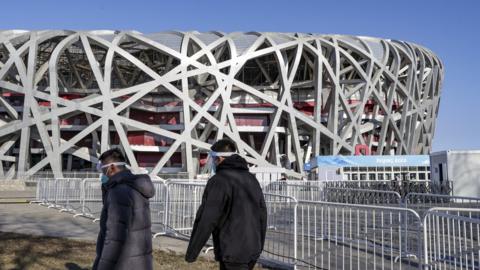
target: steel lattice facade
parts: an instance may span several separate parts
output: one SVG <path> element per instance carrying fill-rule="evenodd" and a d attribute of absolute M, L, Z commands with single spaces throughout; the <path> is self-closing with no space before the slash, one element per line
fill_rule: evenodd
<path fill-rule="evenodd" d="M 16 173 L 30 175 L 42 170 L 52 170 L 58 178 L 67 170 L 92 170 L 101 152 L 116 144 L 123 148 L 133 168 L 146 167 L 154 174 L 173 172 L 186 172 L 192 177 L 203 170 L 208 148 L 218 138 L 227 137 L 233 139 L 251 164 L 262 167 L 283 166 L 301 175 L 304 163 L 316 155 L 353 155 L 358 144 L 378 155 L 426 154 L 430 151 L 439 104 L 443 70 L 441 61 L 429 49 L 407 42 L 364 37 L 291 33 L 276 33 L 166 32 L 147 34 L 131 31 L 14 31 L 0 31 L 0 173 L 9 178 L 14 177 Z"/>

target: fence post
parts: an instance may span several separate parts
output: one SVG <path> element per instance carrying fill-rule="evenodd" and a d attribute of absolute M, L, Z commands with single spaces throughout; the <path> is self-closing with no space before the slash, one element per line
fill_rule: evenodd
<path fill-rule="evenodd" d="M 297 220 L 297 214 L 298 202 L 294 197 L 294 270 L 298 269 L 297 268 L 297 247 L 298 243 Z"/>
<path fill-rule="evenodd" d="M 54 183 L 53 194 L 54 195 L 53 198 L 53 206 L 49 206 L 49 208 L 53 208 L 57 207 L 57 201 L 58 197 L 57 192 L 58 185 L 57 187 L 58 181 L 58 179 L 54 179 Z"/>
<path fill-rule="evenodd" d="M 405 211 L 404 216 L 404 226 L 405 244 L 405 251 L 408 251 L 408 228 L 408 215 Z M 406 205 L 407 205 L 407 201 L 410 193 L 407 193 L 403 199 L 401 199 L 401 194 L 400 197 L 400 202 L 399 207 L 403 207 L 406 209 L 408 209 Z M 421 258 L 420 254 L 416 254 L 420 256 L 418 257 L 420 264 L 421 262 Z M 421 221 L 421 216 L 420 218 L 420 223 Z M 420 233 L 421 235 L 421 230 Z"/>
<path fill-rule="evenodd" d="M 153 238 L 156 238 L 157 236 L 166 235 L 167 233 L 166 219 L 167 213 L 167 197 L 166 199 L 167 193 L 167 189 L 166 182 L 162 180 L 158 181 L 154 179 L 155 195 L 154 200 L 153 202 L 155 206 L 160 205 L 160 209 L 155 209 L 155 215 L 159 215 L 159 213 L 163 213 L 163 216 L 155 220 L 155 224 L 157 222 L 164 226 L 160 232 L 155 232 Z"/>
<path fill-rule="evenodd" d="M 420 255 L 422 259 L 423 257 L 423 261 L 424 262 L 420 261 L 422 264 L 422 269 L 427 270 L 429 269 L 428 263 L 428 232 L 427 230 L 428 226 L 425 226 L 427 221 L 428 213 L 427 211 L 427 214 L 422 219 L 420 224 L 419 224 L 421 232 L 424 234 L 420 233 L 422 235 L 423 239 L 421 239 L 421 243 L 423 243 L 422 247 L 420 251 Z M 422 251 L 423 253 L 422 255 L 421 253 Z"/>
<path fill-rule="evenodd" d="M 165 209 L 164 222 L 164 228 L 166 235 L 168 232 L 168 227 L 169 229 L 168 222 L 168 218 L 170 211 L 169 207 L 170 193 L 170 182 L 167 181 L 165 184 L 166 186 L 165 205 Z"/>
<path fill-rule="evenodd" d="M 66 195 L 65 209 L 65 211 L 71 211 L 70 203 L 70 199 L 71 193 L 70 195 L 71 183 L 73 182 L 71 178 L 69 178 L 66 180 L 66 184 L 64 188 L 65 189 L 64 191 Z M 72 189 L 73 191 L 73 188 Z"/>
<path fill-rule="evenodd" d="M 85 187 L 87 179 L 86 177 L 85 179 L 83 179 L 81 186 L 80 194 L 81 208 L 81 213 L 73 215 L 75 216 L 73 217 L 80 216 L 84 216 L 86 215 L 85 210 Z"/>

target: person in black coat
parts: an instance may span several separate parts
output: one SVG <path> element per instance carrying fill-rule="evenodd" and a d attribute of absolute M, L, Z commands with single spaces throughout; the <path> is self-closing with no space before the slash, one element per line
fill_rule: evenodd
<path fill-rule="evenodd" d="M 102 172 L 102 188 L 103 206 L 100 221 L 100 231 L 98 235 L 96 250 L 96 258 L 93 266 L 93 270 L 122 269 L 148 270 L 153 269 L 151 224 L 149 198 L 154 197 L 155 191 L 153 184 L 148 175 L 135 175 L 126 168 L 125 158 L 119 149 L 112 149 L 107 151 L 100 156 L 100 163 L 98 167 Z"/>
<path fill-rule="evenodd" d="M 267 211 L 262 191 L 259 183 L 255 176 L 249 172 L 246 160 L 234 152 L 238 151 L 235 144 L 232 140 L 223 139 L 215 143 L 211 148 L 215 175 L 209 179 L 203 194 L 202 203 L 197 212 L 191 236 L 185 258 L 186 262 L 194 262 L 211 234 L 213 239 L 215 258 L 220 264 L 220 269 L 253 269 L 263 249 L 267 224 Z"/>

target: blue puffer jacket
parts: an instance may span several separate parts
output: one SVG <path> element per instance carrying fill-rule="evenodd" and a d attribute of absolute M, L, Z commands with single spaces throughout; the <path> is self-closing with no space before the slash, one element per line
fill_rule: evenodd
<path fill-rule="evenodd" d="M 155 193 L 154 187 L 148 175 L 134 175 L 129 170 L 125 170 L 114 175 L 109 180 L 102 188 L 103 194 L 103 207 L 100 222 L 100 231 L 98 237 L 96 251 L 97 255 L 93 267 L 94 270 L 116 269 L 133 269 L 138 270 L 153 269 L 151 223 L 149 202 L 149 198 L 153 197 Z"/>

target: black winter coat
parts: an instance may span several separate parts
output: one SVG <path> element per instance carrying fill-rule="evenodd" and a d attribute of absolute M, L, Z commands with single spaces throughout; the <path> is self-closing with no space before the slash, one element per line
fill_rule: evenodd
<path fill-rule="evenodd" d="M 216 173 L 208 182 L 203 194 L 202 203 L 197 212 L 192 233 L 186 254 L 185 261 L 194 262 L 202 248 L 212 233 L 214 247 L 215 259 L 219 261 L 239 263 L 247 263 L 258 259 L 263 249 L 265 238 L 267 222 L 267 211 L 262 190 L 255 176 L 249 172 L 246 161 L 238 155 L 234 155 L 225 159 L 217 168 Z"/>
<path fill-rule="evenodd" d="M 152 248 L 151 220 L 150 215 L 149 198 L 153 197 L 155 193 L 154 187 L 148 175 L 134 175 L 128 169 L 112 176 L 106 184 L 102 185 L 103 197 L 103 206 L 100 221 L 100 230 L 97 241 L 96 251 L 97 255 L 93 267 L 94 270 L 116 269 L 134 269 L 136 270 L 153 269 Z"/>

